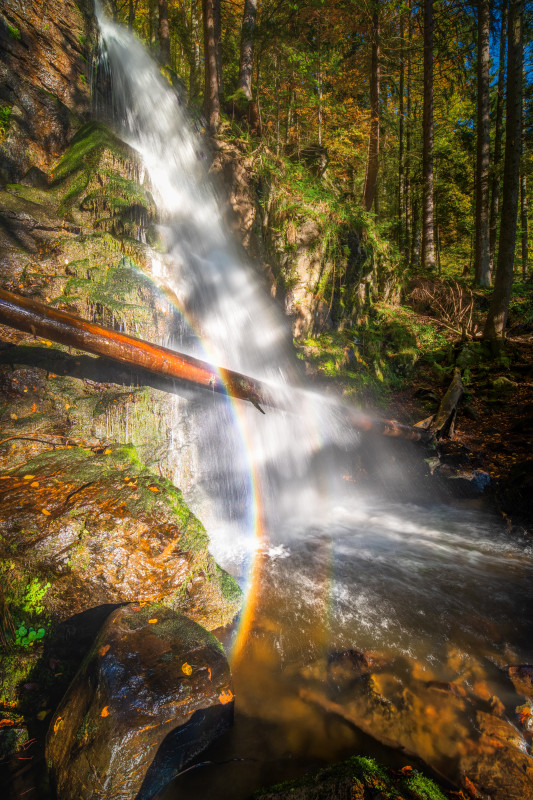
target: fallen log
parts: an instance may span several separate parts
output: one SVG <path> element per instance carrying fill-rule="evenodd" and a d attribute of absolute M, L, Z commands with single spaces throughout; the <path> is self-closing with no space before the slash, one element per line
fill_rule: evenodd
<path fill-rule="evenodd" d="M 289 408 L 286 399 L 276 397 L 276 387 L 231 370 L 214 366 L 204 361 L 145 341 L 49 307 L 34 300 L 0 289 L 0 323 L 83 351 L 106 357 L 138 369 L 171 379 L 177 379 L 250 402 L 263 413 L 262 405 L 292 410 L 298 410 L 297 399 Z M 430 436 L 424 428 L 410 427 L 391 420 L 373 418 L 347 405 L 343 405 L 338 408 L 348 424 L 358 429 L 391 437 L 399 437 L 415 441 L 426 442 Z M 295 395 L 297 390 L 290 389 Z"/>
<path fill-rule="evenodd" d="M 464 391 L 461 378 L 461 372 L 459 368 L 455 367 L 452 380 L 443 398 L 436 414 L 428 429 L 431 434 L 437 439 L 449 435 L 452 439 L 455 423 L 455 419 L 457 411 L 457 407 L 463 395 Z"/>
<path fill-rule="evenodd" d="M 145 341 L 79 318 L 65 312 L 53 309 L 31 299 L 0 289 L 0 322 L 11 327 L 98 355 L 102 355 L 126 364 L 168 377 L 175 378 L 199 385 L 219 393 L 231 395 L 250 402 L 261 410 L 261 404 L 275 405 L 269 387 L 235 371 L 215 367 L 201 360 Z"/>

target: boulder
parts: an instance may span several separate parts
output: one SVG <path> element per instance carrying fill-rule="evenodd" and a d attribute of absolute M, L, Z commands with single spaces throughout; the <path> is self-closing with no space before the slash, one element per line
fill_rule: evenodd
<path fill-rule="evenodd" d="M 36 576 L 50 587 L 41 600 L 48 615 L 56 621 L 104 604 L 139 601 L 148 602 L 162 601 L 210 629 L 225 625 L 234 618 L 240 606 L 240 591 L 233 578 L 218 567 L 208 551 L 208 537 L 202 525 L 185 504 L 181 492 L 167 480 L 154 475 L 141 464 L 134 447 L 115 446 L 93 449 L 65 446 L 49 449 L 0 477 L 0 534 L 3 547 L 0 556 L 7 552 L 12 569 L 24 569 L 26 583 Z"/>
<path fill-rule="evenodd" d="M 109 616 L 51 721 L 46 743 L 46 755 L 59 800 L 85 800 L 129 798 L 137 800 L 148 800 L 164 787 L 185 765 L 231 725 L 233 717 L 233 695 L 228 664 L 221 645 L 212 635 L 187 618 L 159 605 L 131 605 L 116 610 Z"/>

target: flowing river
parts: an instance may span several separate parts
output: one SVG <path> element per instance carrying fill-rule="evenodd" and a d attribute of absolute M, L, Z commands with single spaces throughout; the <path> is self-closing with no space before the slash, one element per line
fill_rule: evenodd
<path fill-rule="evenodd" d="M 99 14 L 118 132 L 143 158 L 158 205 L 163 246 L 154 256 L 154 271 L 175 296 L 180 315 L 173 343 L 180 349 L 271 382 L 286 411 L 267 409 L 265 416 L 247 404 L 229 401 L 191 403 L 188 413 L 195 423 L 202 472 L 188 499 L 208 529 L 215 558 L 238 578 L 245 592 L 245 609 L 232 630 L 220 633 L 230 654 L 236 695 L 235 727 L 198 760 L 210 762 L 179 777 L 164 793 L 165 800 L 204 797 L 241 799 L 261 787 L 355 752 L 374 753 L 393 763 L 410 763 L 413 754 L 450 779 L 475 772 L 474 764 L 487 757 L 484 728 L 501 719 L 514 726 L 519 698 L 507 676 L 506 666 L 533 663 L 533 549 L 527 542 L 511 536 L 494 513 L 468 504 L 444 504 L 413 491 L 410 460 L 423 456 L 400 453 L 397 445 L 363 441 L 345 424 L 336 404 L 302 387 L 285 320 L 226 235 L 217 198 L 206 174 L 205 144 L 189 124 L 178 97 L 137 40 Z M 376 465 L 374 487 L 357 483 L 357 465 L 371 457 Z"/>

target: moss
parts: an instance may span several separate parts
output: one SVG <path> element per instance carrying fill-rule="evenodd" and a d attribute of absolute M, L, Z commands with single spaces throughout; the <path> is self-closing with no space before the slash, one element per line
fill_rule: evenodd
<path fill-rule="evenodd" d="M 0 105 L 0 141 L 4 138 L 9 127 L 10 119 L 12 111 L 12 105 Z"/>
<path fill-rule="evenodd" d="M 19 29 L 15 26 L 14 25 L 8 24 L 7 29 L 8 27 L 8 34 L 10 38 L 17 40 L 21 40 L 21 33 Z"/>
<path fill-rule="evenodd" d="M 353 756 L 346 761 L 325 768 L 316 773 L 269 787 L 254 794 L 254 798 L 272 798 L 278 796 L 282 798 L 294 796 L 301 800 L 310 800 L 310 798 L 327 798 L 348 795 L 358 798 L 378 796 L 383 799 L 398 800 L 446 800 L 446 796 L 432 780 L 414 770 L 408 777 L 391 771 L 371 758 L 362 756 Z M 346 791 L 339 789 L 341 784 L 346 784 Z"/>

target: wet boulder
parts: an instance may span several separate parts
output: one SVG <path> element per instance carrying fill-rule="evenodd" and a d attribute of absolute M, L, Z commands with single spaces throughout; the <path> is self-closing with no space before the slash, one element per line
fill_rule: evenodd
<path fill-rule="evenodd" d="M 58 447 L 48 450 L 0 476 L 0 557 L 9 555 L 9 563 L 22 568 L 28 580 L 36 576 L 50 587 L 42 598 L 43 609 L 56 622 L 100 605 L 133 602 L 163 602 L 175 610 L 184 613 L 206 628 L 213 629 L 231 622 L 240 607 L 241 593 L 235 581 L 217 565 L 208 551 L 208 537 L 203 527 L 184 502 L 181 492 L 167 480 L 156 476 L 141 464 L 135 448 L 112 445 L 106 448 Z"/>
<path fill-rule="evenodd" d="M 159 605 L 131 605 L 113 611 L 102 628 L 51 722 L 47 738 L 46 757 L 59 800 L 87 800 L 125 798 L 148 800 L 164 787 L 185 765 L 231 725 L 233 716 L 233 697 L 229 667 L 221 645 L 214 637 L 191 620 Z"/>

